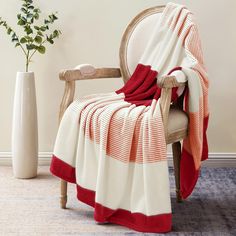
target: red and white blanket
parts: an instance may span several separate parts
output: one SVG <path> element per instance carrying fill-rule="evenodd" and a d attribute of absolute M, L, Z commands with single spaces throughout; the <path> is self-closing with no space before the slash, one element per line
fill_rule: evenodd
<path fill-rule="evenodd" d="M 165 8 L 160 19 L 155 27 L 139 64 L 128 82 L 119 91 L 103 94 L 97 94 L 84 97 L 73 102 L 66 111 L 61 122 L 56 140 L 51 166 L 51 173 L 69 182 L 75 183 L 77 187 L 77 195 L 78 199 L 94 208 L 94 219 L 99 222 L 109 222 L 123 225 L 142 232 L 167 232 L 171 230 L 171 215 L 170 192 L 165 137 L 159 101 L 161 91 L 156 82 L 158 77 L 169 74 L 174 74 L 179 81 L 188 80 L 188 86 L 185 97 L 185 109 L 189 116 L 189 134 L 183 145 L 181 167 L 181 194 L 184 199 L 191 193 L 197 180 L 201 161 L 207 158 L 208 152 L 206 137 L 206 132 L 208 117 L 208 81 L 206 71 L 203 63 L 202 52 L 197 27 L 194 21 L 192 13 L 183 6 L 169 3 Z M 173 101 L 183 92 L 179 89 L 173 89 L 172 97 Z"/>

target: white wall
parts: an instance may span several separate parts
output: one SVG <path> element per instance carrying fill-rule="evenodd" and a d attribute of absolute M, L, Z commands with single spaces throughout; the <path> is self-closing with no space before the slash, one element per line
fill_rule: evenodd
<path fill-rule="evenodd" d="M 63 90 L 63 83 L 58 80 L 58 72 L 64 68 L 72 68 L 79 63 L 91 63 L 97 66 L 119 66 L 118 54 L 120 39 L 127 23 L 141 10 L 155 5 L 165 4 L 169 1 L 153 0 L 73 0 L 67 1 L 63 0 L 35 1 L 42 11 L 48 13 L 59 11 L 59 20 L 56 25 L 64 33 L 54 46 L 49 47 L 46 55 L 35 57 L 31 68 L 36 74 L 36 81 L 38 105 L 39 133 L 39 148 L 41 152 L 52 151 L 57 128 L 58 109 Z M 235 105 L 236 95 L 235 91 L 236 83 L 236 30 L 235 26 L 236 18 L 235 10 L 236 6 L 236 0 L 190 0 L 186 1 L 172 1 L 187 5 L 195 14 L 198 20 L 206 62 L 208 68 L 210 80 L 210 126 L 208 132 L 210 152 L 236 153 L 236 112 Z M 1 71 L 0 82 L 0 152 L 7 152 L 11 150 L 11 130 L 13 97 L 16 72 L 24 70 L 24 59 L 20 50 L 14 48 L 3 29 L 0 29 L 0 67 Z M 120 79 L 101 81 L 84 81 L 78 83 L 78 96 L 96 92 L 113 91 L 123 85 Z M 0 0 L 0 16 L 8 20 L 11 25 L 15 26 L 16 13 L 20 6 L 21 1 L 13 0 Z"/>

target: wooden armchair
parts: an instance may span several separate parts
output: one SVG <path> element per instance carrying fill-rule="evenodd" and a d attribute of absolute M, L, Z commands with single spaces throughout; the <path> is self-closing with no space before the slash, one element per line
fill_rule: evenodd
<path fill-rule="evenodd" d="M 151 26 L 157 21 L 165 6 L 159 6 L 157 7 L 153 7 L 143 11 L 135 17 L 127 27 L 122 39 L 120 49 L 120 68 L 95 68 L 90 65 L 81 65 L 74 69 L 61 71 L 59 76 L 61 80 L 65 81 L 65 86 L 64 95 L 60 107 L 59 121 L 61 119 L 66 109 L 74 99 L 75 83 L 76 80 L 111 78 L 116 79 L 122 77 L 125 83 L 126 83 L 136 66 L 148 39 L 152 28 Z M 188 130 L 188 116 L 182 111 L 183 103 L 183 94 L 175 104 L 171 104 L 171 92 L 173 87 L 181 87 L 186 85 L 186 83 L 179 83 L 174 76 L 166 76 L 158 79 L 158 84 L 162 89 L 160 101 L 166 139 L 166 144 L 172 144 L 174 169 L 175 175 L 176 193 L 177 201 L 181 202 L 180 187 L 180 169 L 181 149 L 181 145 L 180 141 L 187 136 Z M 66 208 L 67 196 L 67 182 L 61 179 L 61 208 Z"/>

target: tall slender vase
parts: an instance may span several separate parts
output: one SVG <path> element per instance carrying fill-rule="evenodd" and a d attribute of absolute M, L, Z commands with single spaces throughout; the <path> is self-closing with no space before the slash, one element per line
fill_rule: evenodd
<path fill-rule="evenodd" d="M 38 157 L 38 138 L 37 115 L 37 107 L 36 100 L 35 83 L 34 72 L 18 72 L 16 78 L 15 92 L 14 103 L 13 116 L 12 139 L 12 155 L 13 173 L 16 178 L 32 178 L 37 175 Z"/>

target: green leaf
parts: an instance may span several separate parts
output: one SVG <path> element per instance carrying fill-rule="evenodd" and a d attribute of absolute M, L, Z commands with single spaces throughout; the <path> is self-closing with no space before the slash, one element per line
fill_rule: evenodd
<path fill-rule="evenodd" d="M 11 35 L 12 40 L 10 41 L 15 42 L 19 42 L 19 40 L 16 34 L 13 32 L 12 37 Z"/>
<path fill-rule="evenodd" d="M 36 36 L 34 40 L 36 43 L 41 44 L 42 42 L 42 37 L 38 36 Z"/>
<path fill-rule="evenodd" d="M 53 38 L 59 38 L 59 36 L 61 33 L 61 31 L 59 30 L 54 30 L 53 35 L 52 33 Z"/>
<path fill-rule="evenodd" d="M 46 48 L 45 47 L 41 45 L 42 46 L 37 47 L 37 51 L 42 54 L 44 54 L 46 50 Z"/>
<path fill-rule="evenodd" d="M 37 21 L 39 18 L 39 14 L 37 12 L 34 16 L 34 17 Z"/>
<path fill-rule="evenodd" d="M 30 26 L 26 25 L 28 26 L 25 26 L 25 30 L 24 30 L 27 34 L 28 35 L 33 33 L 33 31 Z"/>
<path fill-rule="evenodd" d="M 41 12 L 39 8 L 35 8 L 33 11 L 33 12 L 38 13 L 40 13 Z"/>
<path fill-rule="evenodd" d="M 7 29 L 7 34 L 10 35 L 12 31 L 12 29 L 10 28 Z"/>
<path fill-rule="evenodd" d="M 26 40 L 29 41 L 33 41 L 33 39 L 29 36 L 25 36 Z"/>
<path fill-rule="evenodd" d="M 32 18 L 34 15 L 30 13 L 28 13 L 27 16 L 27 18 Z"/>
<path fill-rule="evenodd" d="M 43 33 L 40 31 L 37 32 L 38 35 L 43 37 Z"/>
<path fill-rule="evenodd" d="M 21 14 L 17 14 L 17 19 L 19 20 L 21 18 Z"/>
<path fill-rule="evenodd" d="M 47 41 L 51 44 L 55 43 L 54 42 L 51 38 L 47 38 Z"/>
<path fill-rule="evenodd" d="M 47 36 L 46 40 L 51 44 L 55 43 L 54 42 L 52 36 L 52 35 L 48 36 Z"/>
<path fill-rule="evenodd" d="M 56 30 L 55 29 L 52 35 L 53 37 L 54 38 L 58 37 L 58 31 Z"/>
<path fill-rule="evenodd" d="M 22 9 L 21 7 L 21 11 L 26 14 L 27 14 L 27 9 L 23 7 Z"/>
<path fill-rule="evenodd" d="M 52 16 L 53 20 L 57 20 L 59 18 L 54 14 L 52 14 Z"/>
<path fill-rule="evenodd" d="M 41 25 L 40 30 L 44 32 L 45 30 L 46 32 L 47 28 L 43 26 L 42 27 Z"/>
<path fill-rule="evenodd" d="M 27 50 L 32 50 L 36 48 L 36 46 L 32 44 L 27 44 L 26 46 Z"/>
<path fill-rule="evenodd" d="M 25 43 L 27 42 L 27 39 L 24 37 L 20 39 L 20 43 L 24 44 Z"/>
<path fill-rule="evenodd" d="M 18 42 L 18 38 L 16 37 L 12 37 L 12 42 Z"/>
<path fill-rule="evenodd" d="M 18 25 L 24 26 L 26 24 L 26 20 L 25 22 L 22 18 L 18 21 Z"/>
<path fill-rule="evenodd" d="M 15 46 L 16 47 L 20 46 L 20 43 L 16 43 Z"/>
<path fill-rule="evenodd" d="M 21 19 L 26 22 L 27 22 L 27 19 L 23 16 L 22 15 Z"/>

